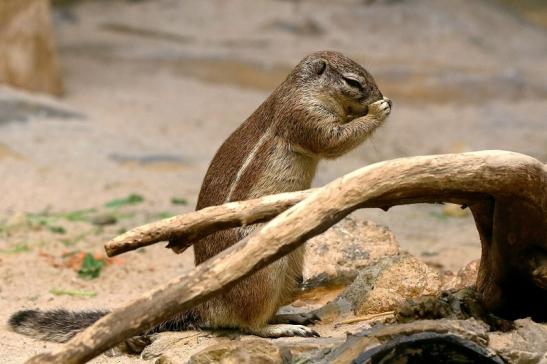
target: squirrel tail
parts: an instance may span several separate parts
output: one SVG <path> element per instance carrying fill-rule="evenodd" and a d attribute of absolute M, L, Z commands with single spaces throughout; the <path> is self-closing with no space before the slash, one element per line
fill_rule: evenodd
<path fill-rule="evenodd" d="M 8 324 L 13 331 L 31 337 L 47 341 L 58 342 L 64 343 L 80 332 L 110 312 L 106 310 L 70 311 L 63 309 L 56 309 L 47 311 L 35 310 L 22 310 L 15 313 L 9 319 Z"/>
<path fill-rule="evenodd" d="M 11 316 L 8 322 L 9 327 L 14 331 L 27 336 L 46 341 L 58 342 L 62 343 L 68 341 L 77 334 L 93 324 L 111 311 L 106 310 L 70 311 L 65 309 L 45 310 L 22 310 L 15 313 Z M 189 310 L 173 317 L 169 320 L 161 323 L 151 328 L 142 334 L 145 336 L 164 331 L 180 331 L 194 329 L 198 328 L 199 316 L 195 310 Z"/>

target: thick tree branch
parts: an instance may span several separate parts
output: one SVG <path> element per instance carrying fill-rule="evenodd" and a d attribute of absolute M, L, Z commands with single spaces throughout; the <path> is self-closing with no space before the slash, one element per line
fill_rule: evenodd
<path fill-rule="evenodd" d="M 385 207 L 402 201 L 406 203 L 457 199 L 472 206 L 481 236 L 486 263 L 481 262 L 478 285 L 479 292 L 489 299 L 488 304 L 501 312 L 508 306 L 520 315 L 545 315 L 544 309 L 547 302 L 547 291 L 540 288 L 547 276 L 530 274 L 530 258 L 547 252 L 547 214 L 546 169 L 543 164 L 528 156 L 504 151 L 484 151 L 471 153 L 405 158 L 379 163 L 362 168 L 346 175 L 313 192 L 310 196 L 273 219 L 260 230 L 180 277 L 134 301 L 116 309 L 53 353 L 42 354 L 31 359 L 28 363 L 82 363 L 101 353 L 113 345 L 205 300 L 230 288 L 233 284 L 293 250 L 310 238 L 324 231 L 355 209 L 365 206 Z M 494 201 L 493 208 L 481 208 L 485 201 Z M 493 213 L 491 217 L 482 215 Z"/>
<path fill-rule="evenodd" d="M 180 253 L 187 249 L 195 241 L 217 231 L 233 227 L 249 225 L 269 220 L 310 195 L 314 190 L 310 190 L 266 196 L 261 198 L 238 202 L 233 202 L 218 206 L 208 207 L 198 211 L 177 216 L 140 226 L 118 236 L 105 244 L 106 253 L 110 257 L 156 243 L 177 238 L 178 245 L 167 245 L 176 252 Z"/>

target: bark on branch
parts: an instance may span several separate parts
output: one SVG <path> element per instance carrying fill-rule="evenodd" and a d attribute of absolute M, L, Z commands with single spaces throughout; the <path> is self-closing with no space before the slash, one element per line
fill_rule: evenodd
<path fill-rule="evenodd" d="M 312 193 L 314 189 L 310 190 L 266 196 L 261 198 L 238 202 L 233 202 L 218 206 L 213 206 L 197 211 L 177 216 L 140 226 L 114 238 L 105 244 L 106 253 L 110 257 L 159 242 L 177 238 L 177 246 L 167 245 L 177 253 L 183 252 L 197 240 L 217 231 L 233 227 L 249 225 L 269 220 L 290 207 L 301 201 Z"/>
<path fill-rule="evenodd" d="M 398 204 L 447 201 L 466 204 L 472 209 L 480 235 L 483 249 L 477 288 L 491 309 L 514 315 L 544 316 L 547 303 L 547 183 L 547 169 L 542 163 L 528 156 L 504 151 L 485 151 L 470 153 L 404 158 L 379 163 L 362 168 L 346 175 L 313 192 L 310 196 L 273 219 L 260 230 L 180 277 L 173 279 L 165 285 L 113 311 L 54 352 L 38 355 L 27 363 L 83 363 L 124 339 L 132 336 L 231 287 L 233 284 L 293 250 L 310 238 L 324 231 L 355 209 L 363 207 L 387 207 Z"/>

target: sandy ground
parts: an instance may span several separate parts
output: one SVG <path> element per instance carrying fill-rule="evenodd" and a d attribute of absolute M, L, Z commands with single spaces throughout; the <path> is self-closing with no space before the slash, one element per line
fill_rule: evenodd
<path fill-rule="evenodd" d="M 177 257 L 159 246 L 128 254 L 105 268 L 97 279 L 81 280 L 63 253 L 101 252 L 102 244 L 122 230 L 170 214 L 192 210 L 206 167 L 220 143 L 256 108 L 302 56 L 317 49 L 338 49 L 363 63 L 372 72 L 385 95 L 395 100 L 391 120 L 364 145 L 336 162 L 324 162 L 314 184 L 320 185 L 363 165 L 396 157 L 487 149 L 506 149 L 529 154 L 543 161 L 547 161 L 547 46 L 545 29 L 494 3 L 470 1 L 378 1 L 369 6 L 356 1 L 186 1 L 159 0 L 155 1 L 86 1 L 74 7 L 59 9 L 55 15 L 58 43 L 66 80 L 66 97 L 56 100 L 0 87 L 0 291 L 1 323 L 17 308 L 90 307 L 113 307 L 132 298 L 191 267 L 191 251 Z M 404 249 L 441 268 L 454 270 L 480 255 L 480 245 L 470 216 L 454 217 L 443 212 L 443 206 L 418 205 L 394 208 L 388 212 L 371 210 L 355 213 L 391 227 Z M 97 208 L 98 214 L 109 210 L 104 203 L 134 193 L 144 196 L 143 203 L 118 209 L 119 223 L 103 228 L 50 216 L 86 208 Z M 18 336 L 0 324 L 0 363 L 21 363 L 31 355 L 56 346 Z M 95 297 L 56 296 L 51 289 L 93 291 Z M 96 363 L 138 362 L 138 358 L 99 358 Z M 24 213 L 37 213 L 51 217 L 45 224 L 36 223 Z M 188 205 L 172 205 L 172 197 L 188 199 Z M 62 226 L 66 233 L 52 232 L 51 226 Z"/>

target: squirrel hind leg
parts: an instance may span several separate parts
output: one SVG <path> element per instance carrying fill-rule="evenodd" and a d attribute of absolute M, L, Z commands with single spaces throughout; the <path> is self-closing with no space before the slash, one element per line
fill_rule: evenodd
<path fill-rule="evenodd" d="M 245 333 L 267 338 L 292 337 L 296 336 L 305 337 L 319 337 L 320 335 L 314 330 L 308 327 L 302 325 L 286 324 L 271 324 L 255 328 L 250 328 L 244 329 Z"/>
<path fill-rule="evenodd" d="M 270 322 L 270 324 L 289 324 L 308 325 L 312 325 L 321 320 L 319 316 L 314 313 L 296 313 L 292 314 L 276 314 Z"/>

